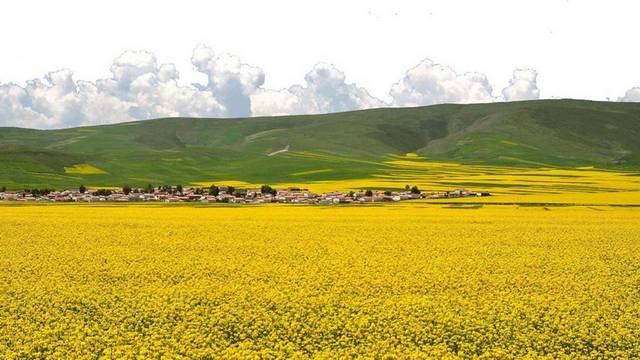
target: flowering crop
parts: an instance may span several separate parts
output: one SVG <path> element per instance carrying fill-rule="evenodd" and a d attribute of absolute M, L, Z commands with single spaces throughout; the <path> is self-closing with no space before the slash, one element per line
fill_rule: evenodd
<path fill-rule="evenodd" d="M 614 171 L 589 167 L 567 168 L 523 168 L 427 161 L 419 156 L 410 154 L 400 157 L 389 154 L 391 160 L 374 164 L 379 166 L 377 173 L 365 178 L 333 180 L 302 181 L 298 183 L 277 183 L 272 185 L 278 189 L 292 186 L 304 188 L 317 192 L 324 192 L 372 189 L 402 189 L 407 184 L 416 185 L 422 190 L 428 192 L 442 192 L 462 188 L 478 191 L 486 191 L 498 196 L 480 199 L 468 198 L 463 201 L 504 203 L 511 202 L 574 204 L 627 205 L 640 203 L 640 173 L 629 171 Z M 345 161 L 345 159 L 324 154 L 290 152 L 288 156 L 336 161 Z M 260 183 L 255 184 L 234 180 L 219 180 L 214 183 L 232 185 L 238 187 L 260 187 Z M 290 174 L 296 176 L 322 173 L 327 174 L 333 173 L 333 169 L 318 169 Z M 215 182 L 199 182 L 194 185 L 208 187 Z"/>
<path fill-rule="evenodd" d="M 46 205 L 42 206 L 0 206 L 0 352 L 3 358 L 149 358 L 168 359 L 312 357 L 522 358 L 640 358 L 640 209 L 617 207 L 521 207 L 406 203 L 384 206 L 321 207 L 289 206 L 231 207 Z"/>

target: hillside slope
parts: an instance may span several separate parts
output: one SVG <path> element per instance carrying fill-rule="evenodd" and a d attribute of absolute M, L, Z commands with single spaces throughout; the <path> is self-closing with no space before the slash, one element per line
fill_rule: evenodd
<path fill-rule="evenodd" d="M 92 185 L 134 185 L 201 182 L 233 179 L 254 182 L 274 182 L 324 180 L 368 177 L 384 165 L 384 161 L 408 153 L 416 153 L 431 160 L 510 166 L 551 167 L 595 166 L 609 168 L 637 168 L 640 164 L 640 104 L 567 100 L 542 100 L 521 102 L 378 109 L 322 115 L 268 117 L 241 119 L 206 119 L 174 118 L 48 131 L 0 127 L 0 185 L 20 189 L 26 186 L 74 187 L 81 183 Z"/>

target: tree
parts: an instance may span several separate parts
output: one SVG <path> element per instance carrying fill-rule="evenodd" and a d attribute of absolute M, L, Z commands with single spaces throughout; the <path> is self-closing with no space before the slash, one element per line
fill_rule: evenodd
<path fill-rule="evenodd" d="M 268 194 L 275 195 L 277 194 L 277 190 L 273 188 L 269 185 L 262 185 L 261 189 L 261 193 L 264 194 Z"/>
<path fill-rule="evenodd" d="M 79 190 L 80 193 L 85 193 L 87 189 L 86 188 L 84 185 L 80 185 Z"/>
<path fill-rule="evenodd" d="M 219 188 L 215 185 L 212 184 L 209 188 L 209 194 L 214 196 L 218 196 L 220 192 Z"/>
<path fill-rule="evenodd" d="M 407 183 L 404 188 L 406 192 L 407 191 L 410 191 L 410 187 Z"/>
<path fill-rule="evenodd" d="M 132 190 L 130 186 L 126 185 L 125 184 L 122 188 L 122 190 L 125 195 L 129 195 L 131 193 L 131 189 Z"/>
<path fill-rule="evenodd" d="M 421 192 L 417 186 L 415 184 L 411 189 L 411 193 L 414 194 L 420 194 Z"/>
<path fill-rule="evenodd" d="M 391 196 L 392 192 L 391 194 L 391 191 L 387 190 L 385 192 L 384 190 L 384 195 L 387 196 Z"/>
<path fill-rule="evenodd" d="M 179 184 L 176 187 L 176 192 L 182 194 L 183 192 L 183 186 Z"/>
<path fill-rule="evenodd" d="M 35 189 L 27 190 L 25 191 L 31 193 L 32 196 L 45 196 L 54 191 L 56 191 L 54 189 L 50 189 L 46 188 L 41 189 L 33 188 Z"/>
<path fill-rule="evenodd" d="M 354 197 L 355 194 L 354 191 L 349 191 L 348 196 L 350 197 Z"/>
<path fill-rule="evenodd" d="M 235 196 L 240 197 L 245 197 L 247 192 L 246 189 L 235 189 L 234 187 L 234 191 L 231 193 Z"/>
<path fill-rule="evenodd" d="M 145 190 L 146 193 L 152 193 L 154 192 L 154 188 L 152 184 L 148 184 Z"/>
<path fill-rule="evenodd" d="M 373 196 L 373 194 L 372 190 L 368 189 L 365 192 L 365 196 L 369 197 Z"/>
<path fill-rule="evenodd" d="M 4 186 L 2 186 L 1 190 L 0 188 L 1 191 L 0 192 L 6 192 L 6 187 Z"/>
<path fill-rule="evenodd" d="M 228 186 L 227 190 L 227 194 L 233 194 L 235 191 L 235 187 L 231 186 Z"/>

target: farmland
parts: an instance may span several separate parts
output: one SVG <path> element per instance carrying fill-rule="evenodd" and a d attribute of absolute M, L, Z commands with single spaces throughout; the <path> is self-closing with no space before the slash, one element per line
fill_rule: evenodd
<path fill-rule="evenodd" d="M 5 359 L 76 358 L 86 359 L 337 358 L 361 357 L 435 358 L 640 358 L 640 174 L 638 104 L 565 100 L 542 100 L 522 102 L 381 109 L 321 115 L 239 119 L 176 118 L 47 131 L 3 127 L 0 132 L 0 186 L 13 192 L 27 188 L 96 189 L 177 187 L 260 189 L 265 183 L 279 190 L 297 186 L 317 193 L 394 192 L 411 185 L 428 194 L 460 189 L 492 193 L 486 197 L 409 200 L 401 203 L 321 206 L 148 203 L 99 203 L 73 204 L 0 202 L 0 353 Z"/>
<path fill-rule="evenodd" d="M 12 190 L 47 187 L 56 189 L 75 188 L 82 184 L 104 187 L 125 185 L 143 187 L 150 183 L 156 186 L 232 180 L 259 184 L 294 183 L 367 179 L 381 175 L 398 175 L 398 168 L 405 173 L 411 169 L 426 170 L 423 165 L 403 164 L 396 162 L 407 153 L 416 155 L 408 160 L 413 163 L 425 161 L 483 168 L 547 169 L 572 169 L 589 166 L 599 169 L 636 172 L 640 163 L 640 105 L 636 103 L 598 102 L 574 100 L 539 100 L 519 102 L 457 105 L 450 104 L 410 108 L 375 109 L 331 114 L 232 119 L 188 118 L 168 118 L 108 125 L 52 130 L 0 128 L 0 185 Z"/>
<path fill-rule="evenodd" d="M 334 207 L 310 206 L 184 206 L 0 205 L 3 220 L 0 224 L 0 352 L 7 358 L 200 358 L 381 356 L 455 358 L 513 358 L 517 357 L 582 358 L 602 357 L 637 358 L 640 354 L 640 208 L 629 206 L 560 206 L 400 203 L 395 205 Z"/>

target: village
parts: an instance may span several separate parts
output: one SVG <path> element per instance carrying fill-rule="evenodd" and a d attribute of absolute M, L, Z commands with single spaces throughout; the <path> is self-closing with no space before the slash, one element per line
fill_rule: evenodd
<path fill-rule="evenodd" d="M 469 197 L 490 196 L 489 192 L 474 192 L 464 189 L 459 189 L 451 191 L 426 193 L 419 190 L 417 186 L 410 187 L 407 185 L 403 191 L 377 191 L 371 190 L 340 192 L 315 193 L 306 189 L 295 187 L 289 187 L 285 189 L 275 189 L 268 185 L 257 188 L 238 189 L 227 185 L 217 186 L 213 185 L 208 188 L 173 186 L 166 186 L 154 187 L 150 185 L 145 188 L 131 188 L 127 186 L 116 189 L 100 189 L 90 190 L 84 187 L 59 191 L 48 189 L 35 189 L 20 191 L 8 191 L 4 188 L 0 189 L 0 200 L 24 202 L 143 202 L 147 201 L 158 202 L 187 202 L 249 204 L 272 203 L 327 204 L 337 204 L 383 202 L 395 202 L 416 199 L 440 199 Z"/>

